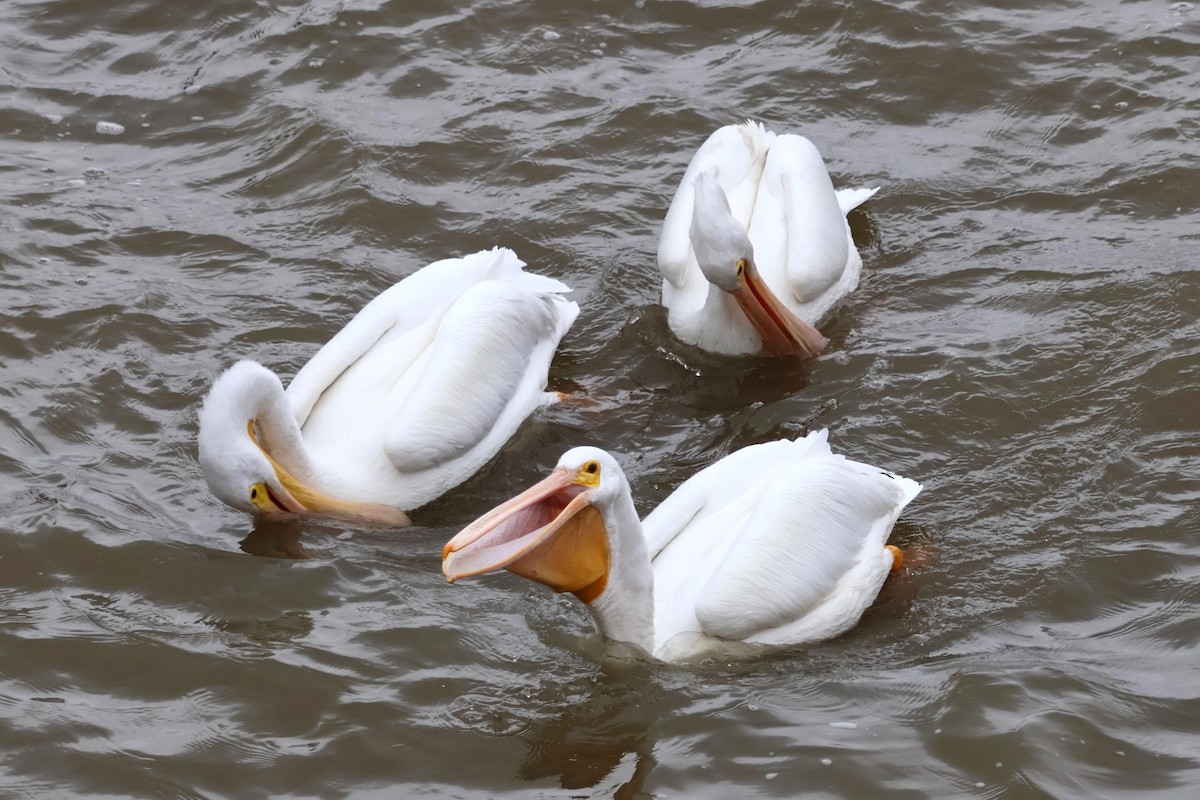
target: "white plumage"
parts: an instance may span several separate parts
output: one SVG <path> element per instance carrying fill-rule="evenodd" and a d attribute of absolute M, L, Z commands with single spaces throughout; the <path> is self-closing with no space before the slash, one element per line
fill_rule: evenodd
<path fill-rule="evenodd" d="M 664 220 L 657 258 L 664 279 L 662 297 L 672 331 L 682 340 L 714 352 L 733 354 L 814 355 L 826 342 L 814 328 L 825 322 L 839 301 L 857 286 L 862 264 L 844 215 L 873 195 L 878 188 L 835 191 L 817 148 L 803 136 L 768 132 L 759 122 L 720 127 L 698 150 L 686 170 Z"/>
<path fill-rule="evenodd" d="M 504 568 L 582 597 L 605 636 L 637 645 L 664 661 L 688 658 L 734 641 L 770 645 L 795 644 L 834 637 L 852 627 L 876 597 L 897 556 L 885 544 L 898 515 L 923 487 L 917 483 L 832 453 L 824 430 L 794 441 L 784 440 L 743 448 L 691 477 L 639 524 L 626 479 L 617 462 L 606 451 L 588 447 L 567 451 L 550 477 L 472 524 L 445 546 L 443 570 L 451 580 Z M 598 521 L 574 523 L 564 517 L 583 518 L 584 507 L 598 510 Z M 575 539 L 569 544 L 562 542 L 565 530 Z M 586 570 L 565 566 L 585 562 Z"/>
<path fill-rule="evenodd" d="M 404 523 L 404 515 L 386 509 L 411 509 L 425 504 L 468 478 L 493 456 L 529 414 L 558 396 L 544 391 L 548 368 L 558 343 L 578 314 L 578 306 L 560 296 L 570 289 L 559 281 L 523 271 L 524 265 L 511 250 L 499 248 L 436 262 L 405 278 L 370 302 L 299 371 L 286 391 L 275 374 L 253 361 L 240 361 L 216 380 L 200 412 L 199 456 L 206 478 L 215 494 L 233 507 L 249 511 L 304 511 L 388 523 Z"/>

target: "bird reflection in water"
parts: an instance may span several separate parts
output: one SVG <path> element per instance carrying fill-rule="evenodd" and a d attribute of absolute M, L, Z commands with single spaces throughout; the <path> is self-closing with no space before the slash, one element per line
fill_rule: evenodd
<path fill-rule="evenodd" d="M 240 549 L 250 555 L 286 559 L 310 559 L 314 557 L 304 549 L 300 542 L 300 538 L 303 527 L 300 521 L 288 519 L 270 519 L 256 516 L 251 530 L 245 538 L 239 542 Z"/>
<path fill-rule="evenodd" d="M 677 693 L 663 690 L 654 677 L 650 662 L 607 661 L 591 679 L 594 689 L 584 697 L 564 698 L 558 713 L 537 722 L 524 734 L 527 750 L 518 771 L 518 778 L 531 782 L 554 777 L 565 790 L 603 788 L 603 795 L 620 799 L 646 796 L 645 784 L 655 765 L 653 725 L 684 706 Z M 599 642 L 601 648 L 612 644 Z"/>

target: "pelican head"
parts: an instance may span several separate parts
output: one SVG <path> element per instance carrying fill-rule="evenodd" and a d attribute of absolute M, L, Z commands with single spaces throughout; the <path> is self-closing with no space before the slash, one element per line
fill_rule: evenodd
<path fill-rule="evenodd" d="M 333 497 L 313 487 L 311 476 L 307 481 L 299 478 L 281 462 L 296 464 L 306 474 L 312 471 L 304 465 L 303 444 L 298 428 L 287 407 L 283 388 L 278 376 L 253 360 L 242 360 L 218 377 L 203 403 L 199 416 L 198 459 L 207 482 L 215 495 L 233 508 L 260 515 L 313 514 L 380 525 L 407 525 L 410 521 L 401 510 L 386 505 L 348 501 Z M 268 428 L 272 434 L 273 455 L 260 437 Z"/>
<path fill-rule="evenodd" d="M 745 228 L 733 215 L 726 195 L 713 172 L 703 172 L 694 181 L 695 198 L 690 236 L 698 265 L 709 282 L 726 292 L 735 294 L 745 288 L 745 266 L 754 262 L 753 246 Z"/>
<path fill-rule="evenodd" d="M 276 393 L 282 396 L 283 388 L 275 374 L 253 361 L 240 361 L 219 377 L 206 397 L 200 412 L 199 459 L 205 478 L 216 496 L 231 507 L 253 513 L 301 512 L 305 510 L 282 483 L 272 461 L 260 445 L 254 426 L 256 416 Z"/>
<path fill-rule="evenodd" d="M 613 456 L 595 447 L 576 447 L 565 453 L 547 478 L 477 519 L 447 543 L 443 550 L 443 572 L 451 582 L 467 577 L 504 569 L 548 586 L 558 592 L 570 592 L 587 604 L 596 599 L 607 587 L 612 559 L 612 547 L 603 512 L 616 498 L 630 493 L 624 474 Z"/>
<path fill-rule="evenodd" d="M 698 266 L 710 284 L 733 296 L 737 303 L 762 339 L 765 352 L 772 355 L 790 355 L 813 356 L 823 349 L 828 341 L 818 331 L 795 315 L 774 293 L 762 278 L 755 264 L 753 247 L 746 229 L 733 215 L 727 198 L 714 173 L 710 171 L 699 174 L 694 181 L 693 216 L 689 234 Z"/>

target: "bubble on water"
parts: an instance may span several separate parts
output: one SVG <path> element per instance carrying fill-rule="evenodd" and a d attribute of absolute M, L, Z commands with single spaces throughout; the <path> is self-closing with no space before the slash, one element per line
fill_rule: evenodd
<path fill-rule="evenodd" d="M 105 169 L 100 167 L 90 167 L 85 169 L 83 174 L 87 177 L 92 178 L 97 178 L 106 176 L 109 172 Z"/>
<path fill-rule="evenodd" d="M 975 785 L 978 788 L 983 788 L 985 787 L 985 783 L 983 782 L 976 782 Z"/>
<path fill-rule="evenodd" d="M 557 40 L 561 38 L 560 34 L 553 30 L 548 29 L 543 32 L 542 36 L 543 40 L 548 41 L 553 41 Z"/>
<path fill-rule="evenodd" d="M 596 56 L 600 56 L 604 55 L 603 50 L 596 48 L 598 49 L 593 49 L 589 52 Z"/>
<path fill-rule="evenodd" d="M 778 773 L 772 772 L 770 773 L 766 773 L 765 778 L 767 780 L 774 780 L 778 775 Z"/>
<path fill-rule="evenodd" d="M 836 721 L 829 723 L 831 727 L 846 729 L 856 729 L 858 725 L 854 722 L 848 721 Z"/>
<path fill-rule="evenodd" d="M 96 123 L 96 133 L 104 135 L 122 135 L 125 131 L 125 127 L 117 123 L 106 121 L 101 121 Z"/>
<path fill-rule="evenodd" d="M 79 187 L 88 185 L 86 179 L 80 178 L 75 179 L 70 179 L 67 181 L 67 185 Z"/>
<path fill-rule="evenodd" d="M 1129 103 L 1126 101 L 1119 101 L 1114 105 L 1118 109 L 1123 109 L 1128 108 Z"/>
<path fill-rule="evenodd" d="M 196 122 L 200 122 L 204 121 L 204 117 L 200 115 L 195 115 L 190 117 L 190 121 Z"/>
<path fill-rule="evenodd" d="M 936 734 L 940 734 L 942 731 L 942 729 L 940 728 L 935 728 L 934 732 L 935 736 Z"/>
<path fill-rule="evenodd" d="M 306 61 L 306 66 L 312 69 L 316 69 L 321 67 L 325 64 L 325 60 L 320 58 L 313 58 Z"/>
<path fill-rule="evenodd" d="M 200 91 L 201 87 L 199 84 L 193 83 L 184 88 L 184 93 L 188 95 L 193 95 Z"/>
<path fill-rule="evenodd" d="M 821 759 L 821 764 L 827 766 L 831 765 L 833 763 L 831 758 L 825 757 Z"/>
<path fill-rule="evenodd" d="M 44 118 L 53 124 L 60 124 L 63 120 L 63 116 L 59 114 L 48 113 L 43 115 Z"/>
<path fill-rule="evenodd" d="M 141 128 L 146 128 L 150 127 L 150 123 L 146 122 L 141 123 Z"/>
<path fill-rule="evenodd" d="M 1194 7 L 1193 3 L 1187 2 L 1176 2 L 1170 6 L 1170 12 L 1177 14 L 1183 14 L 1192 11 Z"/>
<path fill-rule="evenodd" d="M 40 257 L 37 259 L 39 264 L 47 265 L 51 263 L 51 260 L 47 257 Z"/>
<path fill-rule="evenodd" d="M 1126 755 L 1125 751 L 1121 750 L 1116 750 L 1118 751 L 1115 751 L 1118 756 L 1124 756 Z"/>

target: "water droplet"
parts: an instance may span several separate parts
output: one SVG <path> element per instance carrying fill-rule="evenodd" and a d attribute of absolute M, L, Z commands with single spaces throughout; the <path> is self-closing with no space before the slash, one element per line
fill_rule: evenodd
<path fill-rule="evenodd" d="M 106 121 L 101 121 L 96 123 L 96 133 L 104 135 L 122 135 L 125 131 L 124 126 L 117 123 Z"/>
<path fill-rule="evenodd" d="M 828 766 L 832 764 L 832 759 L 827 757 L 821 759 L 821 764 Z"/>
<path fill-rule="evenodd" d="M 765 776 L 766 780 L 773 780 L 777 777 L 778 773 L 773 772 L 771 773 L 767 773 Z"/>
<path fill-rule="evenodd" d="M 984 782 L 976 782 L 975 786 L 978 788 L 982 788 L 986 786 Z"/>

